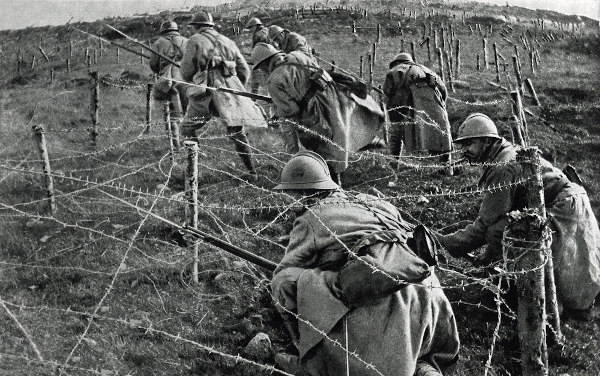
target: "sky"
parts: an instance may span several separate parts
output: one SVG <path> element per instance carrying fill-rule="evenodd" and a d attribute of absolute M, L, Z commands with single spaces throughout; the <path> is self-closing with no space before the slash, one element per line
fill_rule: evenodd
<path fill-rule="evenodd" d="M 72 18 L 72 22 L 83 21 L 92 21 L 108 17 L 121 16 L 131 16 L 135 14 L 150 13 L 157 13 L 163 10 L 188 9 L 196 5 L 213 5 L 236 0 L 0 0 L 2 7 L 0 14 L 0 30 L 24 28 L 30 26 L 62 25 L 66 23 Z M 583 15 L 600 20 L 600 0 L 479 0 L 483 2 L 501 5 L 515 5 L 533 9 L 548 9 L 567 14 Z M 309 4 L 315 2 L 308 0 Z"/>

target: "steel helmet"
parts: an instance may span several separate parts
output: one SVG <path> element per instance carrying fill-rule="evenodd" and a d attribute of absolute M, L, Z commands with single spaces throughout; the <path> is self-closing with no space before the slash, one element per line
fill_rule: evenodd
<path fill-rule="evenodd" d="M 274 188 L 280 190 L 301 190 L 305 189 L 328 190 L 338 189 L 339 187 L 331 178 L 328 166 L 323 158 L 318 154 L 311 151 L 305 150 L 297 153 L 286 163 L 281 172 L 280 183 Z"/>
<path fill-rule="evenodd" d="M 250 62 L 254 64 L 253 69 L 256 69 L 260 63 L 273 56 L 280 52 L 280 51 L 270 44 L 262 42 L 256 44 L 251 53 Z"/>
<path fill-rule="evenodd" d="M 486 115 L 481 113 L 473 113 L 468 116 L 459 127 L 457 136 L 454 142 L 459 142 L 467 139 L 483 137 L 488 137 L 500 139 L 495 123 Z"/>
<path fill-rule="evenodd" d="M 261 25 L 262 25 L 262 23 L 259 18 L 253 17 L 247 23 L 245 28 L 248 29 L 249 29 L 254 26 Z"/>
<path fill-rule="evenodd" d="M 160 27 L 160 32 L 161 34 L 169 31 L 179 31 L 177 23 L 172 21 L 166 21 L 162 23 Z"/>
<path fill-rule="evenodd" d="M 284 30 L 283 28 L 277 25 L 273 25 L 269 27 L 269 29 L 268 36 L 269 40 L 275 40 Z"/>
<path fill-rule="evenodd" d="M 393 60 L 390 63 L 390 69 L 397 63 L 406 61 L 410 62 L 414 62 L 411 54 L 406 52 L 402 52 L 395 56 Z"/>
<path fill-rule="evenodd" d="M 202 10 L 196 14 L 191 22 L 189 22 L 190 25 L 209 26 L 214 26 L 214 23 L 212 15 L 209 12 Z"/>

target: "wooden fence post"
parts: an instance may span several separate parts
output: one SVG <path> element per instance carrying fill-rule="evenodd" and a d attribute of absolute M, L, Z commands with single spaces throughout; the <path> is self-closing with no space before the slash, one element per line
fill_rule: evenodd
<path fill-rule="evenodd" d="M 427 45 L 428 61 L 430 61 L 432 60 L 431 55 L 431 38 L 429 35 L 426 39 L 427 41 Z"/>
<path fill-rule="evenodd" d="M 481 70 L 480 59 L 480 54 L 477 54 L 476 57 L 476 70 L 479 71 Z"/>
<path fill-rule="evenodd" d="M 54 81 L 54 69 L 52 68 L 50 68 L 49 76 L 50 78 L 50 83 L 53 83 Z"/>
<path fill-rule="evenodd" d="M 453 84 L 452 66 L 451 59 L 451 55 L 449 52 L 445 51 L 444 56 L 445 54 L 445 59 L 446 63 L 449 88 L 451 92 L 455 92 Z"/>
<path fill-rule="evenodd" d="M 455 58 L 455 73 L 454 78 L 457 79 L 460 73 L 460 67 L 461 63 L 460 56 L 460 40 L 458 39 L 456 39 Z"/>
<path fill-rule="evenodd" d="M 352 21 L 352 33 L 355 34 L 356 34 L 357 29 L 356 28 L 356 22 L 354 21 Z"/>
<path fill-rule="evenodd" d="M 372 86 L 373 82 L 373 64 L 372 55 L 370 54 L 368 54 L 367 59 L 368 68 L 369 84 L 370 85 Z"/>
<path fill-rule="evenodd" d="M 482 42 L 483 52 L 482 56 L 483 60 L 483 69 L 486 70 L 487 70 L 488 66 L 487 51 L 487 40 L 486 38 L 482 38 Z"/>
<path fill-rule="evenodd" d="M 48 208 L 51 215 L 54 215 L 56 212 L 56 205 L 54 193 L 53 180 L 49 157 L 45 137 L 45 130 L 43 125 L 34 125 L 32 128 L 39 153 L 43 163 L 43 169 L 46 181 L 46 194 L 48 198 Z"/>
<path fill-rule="evenodd" d="M 119 63 L 120 61 L 120 50 L 117 46 L 116 51 L 116 62 Z"/>
<path fill-rule="evenodd" d="M 536 76 L 534 60 L 534 52 L 535 51 L 531 50 L 529 52 L 530 63 L 530 67 L 532 75 Z"/>
<path fill-rule="evenodd" d="M 523 96 L 523 82 L 521 74 L 520 67 L 518 63 L 518 59 L 517 57 L 513 55 L 512 59 L 513 61 L 513 65 L 517 82 L 518 90 L 521 97 Z"/>
<path fill-rule="evenodd" d="M 496 75 L 496 82 L 500 82 L 499 66 L 498 55 L 497 46 L 495 42 L 493 45 L 494 55 L 494 59 Z"/>
<path fill-rule="evenodd" d="M 163 104 L 163 109 L 165 128 L 167 137 L 169 141 L 169 156 L 172 164 L 176 163 L 175 162 L 175 146 L 173 136 L 173 131 L 171 122 L 170 105 L 170 101 L 165 101 Z"/>
<path fill-rule="evenodd" d="M 445 81 L 444 74 L 444 61 L 441 48 L 439 47 L 438 46 L 437 51 L 438 62 L 439 74 L 440 78 Z"/>
<path fill-rule="evenodd" d="M 415 45 L 414 41 L 411 41 L 410 45 L 411 47 L 411 53 L 413 60 L 414 63 L 417 63 L 416 51 L 415 50 Z"/>
<path fill-rule="evenodd" d="M 66 60 L 66 69 L 67 73 L 70 73 L 71 71 L 71 60 L 72 59 L 68 58 Z"/>
<path fill-rule="evenodd" d="M 364 71 L 363 69 L 364 65 L 364 57 L 362 54 L 359 58 L 359 76 L 362 80 L 363 79 Z"/>
<path fill-rule="evenodd" d="M 538 97 L 531 80 L 528 77 L 525 81 L 525 87 L 526 87 L 533 98 L 535 105 L 539 107 L 540 106 L 540 102 Z"/>
<path fill-rule="evenodd" d="M 376 37 L 376 43 L 380 43 L 381 39 L 381 27 L 380 23 L 377 23 L 377 27 L 376 28 L 377 32 Z"/>
<path fill-rule="evenodd" d="M 540 152 L 538 148 L 530 147 L 520 151 L 517 155 L 517 161 L 523 164 L 524 176 L 533 176 L 527 185 L 527 207 L 533 209 L 524 215 L 514 224 L 508 224 L 507 233 L 516 232 L 514 247 L 518 247 L 518 260 L 515 265 L 516 271 L 525 271 L 517 278 L 518 304 L 518 324 L 521 354 L 521 367 L 523 375 L 534 376 L 543 376 L 548 375 L 548 363 L 546 337 L 546 308 L 544 270 L 544 256 L 551 258 L 550 245 L 548 244 L 549 230 L 546 226 L 546 216 L 541 169 Z"/>
<path fill-rule="evenodd" d="M 510 94 L 512 101 L 512 108 L 513 116 L 516 122 L 517 128 L 512 130 L 519 145 L 524 146 L 528 145 L 528 141 L 527 127 L 526 123 L 525 114 L 523 110 L 521 97 L 519 91 L 515 90 L 510 92 Z"/>
<path fill-rule="evenodd" d="M 149 133 L 151 128 L 152 112 L 152 94 L 154 86 L 154 83 L 151 82 L 147 84 L 146 101 L 146 117 L 145 115 L 146 124 L 145 133 Z"/>
<path fill-rule="evenodd" d="M 99 124 L 99 105 L 100 87 L 98 73 L 97 71 L 89 72 L 92 80 L 91 91 L 91 104 L 90 109 L 91 113 L 92 127 L 90 130 L 90 135 L 92 139 L 92 143 L 95 147 L 97 140 L 98 132 L 97 127 Z"/>
<path fill-rule="evenodd" d="M 69 42 L 69 58 L 72 58 L 73 54 L 73 42 L 71 39 Z"/>
<path fill-rule="evenodd" d="M 374 43 L 372 45 L 372 65 L 374 66 L 376 61 L 377 51 L 377 45 L 378 44 Z"/>
<path fill-rule="evenodd" d="M 185 214 L 187 225 L 194 229 L 198 229 L 198 216 L 199 212 L 198 203 L 198 161 L 199 149 L 197 143 L 189 140 L 184 141 L 184 146 L 187 151 L 187 165 L 184 190 L 185 189 L 187 201 L 185 208 Z M 192 274 L 193 282 L 198 284 L 198 275 L 199 247 L 198 242 L 194 242 L 194 260 Z"/>

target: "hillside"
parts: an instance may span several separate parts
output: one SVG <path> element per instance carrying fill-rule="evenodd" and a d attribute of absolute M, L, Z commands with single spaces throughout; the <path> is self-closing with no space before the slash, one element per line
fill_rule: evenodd
<path fill-rule="evenodd" d="M 274 353 L 288 348 L 291 341 L 271 300 L 268 272 L 204 242 L 182 235 L 176 224 L 189 223 L 184 179 L 189 150 L 177 147 L 165 128 L 163 104 L 147 101 L 147 84 L 154 81 L 146 59 L 123 49 L 142 50 L 99 22 L 1 31 L 0 145 L 0 375 L 230 375 L 285 374 L 274 367 Z M 453 57 L 460 39 L 460 66 L 454 59 L 452 83 L 447 105 L 453 132 L 470 112 L 485 112 L 495 120 L 502 135 L 511 140 L 514 123 L 508 90 L 516 88 L 512 56 L 518 52 L 523 79 L 531 79 L 541 105 L 537 106 L 528 91 L 523 98 L 530 142 L 557 166 L 574 165 L 585 183 L 595 215 L 600 216 L 600 68 L 598 22 L 553 13 L 475 4 L 451 4 L 444 2 L 381 1 L 365 3 L 349 1 L 318 7 L 289 2 L 239 2 L 212 8 L 219 30 L 237 42 L 247 54 L 250 50 L 250 34 L 239 32 L 249 16 L 259 16 L 267 24 L 277 24 L 305 35 L 327 70 L 333 60 L 336 67 L 368 79 L 367 59 L 377 39 L 377 24 L 381 31 L 372 74 L 374 87 L 381 84 L 392 56 L 414 43 L 416 60 L 438 71 L 436 53 L 428 54 L 426 37 L 445 35 L 444 45 Z M 198 158 L 198 228 L 203 231 L 278 263 L 297 209 L 287 197 L 271 191 L 287 158 L 275 121 L 266 129 L 252 129 L 248 132 L 260 178 L 253 184 L 243 179 L 245 171 L 220 122 L 212 120 L 201 137 Z M 387 149 L 353 154 L 351 166 L 343 176 L 344 189 L 363 193 L 374 187 L 410 219 L 447 234 L 474 220 L 483 191 L 478 189 L 479 167 L 463 165 L 453 177 L 439 174 L 438 158 L 405 154 L 401 170 L 391 170 Z M 495 295 L 494 279 L 445 253 L 437 272 L 456 313 L 462 341 L 460 359 L 447 375 L 520 375 L 520 360 L 514 303 L 505 295 Z M 565 316 L 562 327 L 566 342 L 560 346 L 549 332 L 549 375 L 600 375 L 599 302 L 588 322 Z M 145 44 L 154 40 L 162 20 L 170 18 L 185 26 L 194 13 L 180 11 L 103 20 Z M 264 355 L 247 352 L 246 345 L 260 331 L 270 336 L 272 352 Z M 43 125 L 50 171 L 45 166 L 32 127 Z M 89 72 L 98 72 L 98 112 L 90 111 L 95 84 Z M 497 78 L 493 50 L 494 43 L 501 55 Z M 48 178 L 52 178 L 53 200 L 49 199 Z M 486 43 L 487 67 L 482 43 Z"/>

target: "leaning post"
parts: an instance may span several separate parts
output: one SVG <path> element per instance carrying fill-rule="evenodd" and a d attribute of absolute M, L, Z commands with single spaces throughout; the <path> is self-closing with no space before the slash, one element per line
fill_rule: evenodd
<path fill-rule="evenodd" d="M 48 198 L 48 206 L 50 214 L 53 215 L 56 213 L 56 206 L 52 174 L 48 152 L 47 146 L 45 138 L 45 130 L 43 125 L 35 125 L 32 127 L 34 136 L 38 149 L 41 158 L 43 163 L 43 169 L 46 180 L 46 194 Z"/>
<path fill-rule="evenodd" d="M 444 61 L 442 51 L 440 47 L 437 48 L 438 65 L 439 71 L 439 75 L 442 80 L 445 80 L 444 75 Z"/>
<path fill-rule="evenodd" d="M 145 116 L 146 124 L 145 133 L 149 133 L 151 128 L 152 112 L 152 94 L 154 86 L 154 83 L 151 82 L 147 84 L 146 101 L 146 118 Z"/>
<path fill-rule="evenodd" d="M 90 135 L 92 139 L 92 144 L 95 146 L 97 142 L 99 119 L 99 111 L 100 87 L 98 73 L 97 71 L 91 71 L 89 73 L 92 79 L 91 92 L 91 102 L 90 109 L 91 113 L 92 127 L 90 131 Z"/>
<path fill-rule="evenodd" d="M 539 107 L 541 105 L 538 97 L 531 80 L 528 77 L 525 81 L 525 87 L 526 87 L 533 98 L 535 105 Z"/>
<path fill-rule="evenodd" d="M 194 229 L 198 229 L 198 218 L 199 214 L 198 201 L 198 160 L 199 150 L 197 142 L 186 140 L 184 142 L 184 146 L 187 151 L 187 165 L 185 183 L 185 188 L 187 203 L 185 207 L 185 216 L 187 225 Z M 194 260 L 192 274 L 193 282 L 197 284 L 199 282 L 198 277 L 199 247 L 198 242 L 194 242 Z"/>
<path fill-rule="evenodd" d="M 528 138 L 527 127 L 524 110 L 523 111 L 522 101 L 519 90 L 509 92 L 512 100 L 512 108 L 513 116 L 516 120 L 517 127 L 513 130 L 515 134 L 516 140 L 521 146 L 526 146 L 528 143 Z"/>

